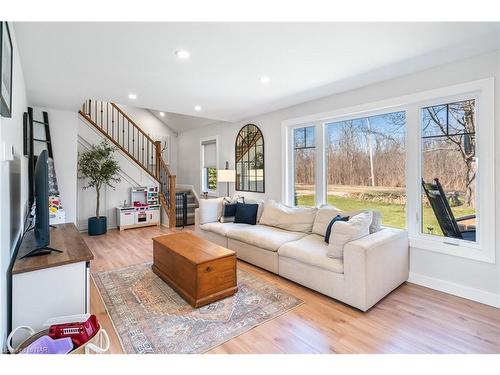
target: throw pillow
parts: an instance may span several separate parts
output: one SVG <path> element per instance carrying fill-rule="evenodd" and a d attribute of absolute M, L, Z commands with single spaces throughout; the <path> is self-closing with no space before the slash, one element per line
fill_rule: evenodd
<path fill-rule="evenodd" d="M 381 230 L 381 213 L 380 211 L 367 209 L 368 210 L 362 210 L 346 212 L 345 212 L 340 213 L 343 215 L 352 217 L 359 214 L 363 212 L 368 212 L 366 211 L 372 212 L 372 220 L 370 224 L 370 234 L 377 232 Z"/>
<path fill-rule="evenodd" d="M 344 216 L 338 215 L 334 217 L 329 224 L 326 230 L 326 235 L 325 233 L 324 241 L 327 243 L 329 243 L 330 236 L 332 227 L 335 222 L 340 221 L 348 221 L 349 219 L 349 217 L 348 216 Z"/>
<path fill-rule="evenodd" d="M 234 222 L 235 211 L 236 209 L 236 202 L 245 203 L 245 199 L 244 197 L 237 194 L 234 194 L 232 198 L 224 197 L 223 199 L 223 203 L 222 212 L 219 220 L 221 223 L 225 223 Z"/>
<path fill-rule="evenodd" d="M 312 229 L 312 233 L 320 235 L 325 237 L 328 226 L 333 219 L 338 215 L 345 216 L 350 216 L 348 215 L 343 215 L 340 209 L 332 206 L 324 205 L 318 209 L 313 225 Z"/>
<path fill-rule="evenodd" d="M 259 205 L 257 204 L 250 204 L 236 203 L 236 209 L 235 214 L 234 223 L 243 223 L 247 224 L 256 225 L 257 219 L 257 213 Z"/>
<path fill-rule="evenodd" d="M 290 207 L 277 202 L 273 200 L 269 200 L 265 202 L 263 212 L 259 222 L 261 224 L 275 227 L 291 231 L 310 233 L 316 216 L 317 208 L 313 207 Z"/>
<path fill-rule="evenodd" d="M 264 201 L 261 199 L 256 199 L 248 198 L 242 203 L 254 204 L 258 204 L 259 208 L 258 207 L 257 218 L 257 223 L 260 223 L 261 216 L 262 216 L 264 205 Z"/>
<path fill-rule="evenodd" d="M 200 225 L 212 222 L 218 221 L 221 215 L 222 205 L 222 198 L 217 198 L 213 199 L 199 199 L 199 219 Z"/>
<path fill-rule="evenodd" d="M 224 202 L 222 213 L 220 220 L 221 223 L 225 223 L 234 222 L 234 219 L 236 211 L 236 203 L 228 203 Z"/>
<path fill-rule="evenodd" d="M 319 208 L 316 216 L 314 222 L 311 232 L 322 236 L 326 236 L 326 230 L 329 224 L 334 217 L 338 215 L 352 217 L 360 213 L 367 211 L 372 211 L 372 221 L 370 225 L 370 233 L 378 232 L 381 228 L 381 214 L 379 211 L 373 210 L 343 211 L 333 206 L 324 205 Z"/>
<path fill-rule="evenodd" d="M 328 256 L 334 258 L 343 258 L 344 247 L 347 243 L 369 235 L 369 229 L 372 218 L 372 211 L 368 211 L 359 214 L 353 217 L 348 221 L 345 222 L 341 221 L 337 221 L 335 225 L 332 226 L 327 253 Z"/>

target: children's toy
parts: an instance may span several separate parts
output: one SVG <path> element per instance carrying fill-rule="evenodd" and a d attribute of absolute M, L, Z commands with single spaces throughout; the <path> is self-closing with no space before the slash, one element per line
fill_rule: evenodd
<path fill-rule="evenodd" d="M 91 315 L 87 320 L 79 322 L 74 322 L 58 324 L 51 325 L 49 328 L 49 336 L 54 339 L 69 337 L 74 342 L 75 347 L 79 347 L 91 339 L 97 332 L 100 328 L 99 324 L 95 315 Z"/>
<path fill-rule="evenodd" d="M 72 340 L 69 338 L 63 338 L 54 340 L 49 335 L 44 335 L 34 341 L 25 348 L 21 350 L 20 354 L 66 354 L 73 350 L 74 346 Z"/>

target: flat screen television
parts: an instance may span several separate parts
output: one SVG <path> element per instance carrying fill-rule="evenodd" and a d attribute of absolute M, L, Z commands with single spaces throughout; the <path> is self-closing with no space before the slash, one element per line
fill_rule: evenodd
<path fill-rule="evenodd" d="M 43 150 L 38 157 L 35 165 L 33 183 L 34 181 L 34 202 L 35 206 L 34 225 L 34 234 L 29 236 L 30 251 L 20 258 L 47 254 L 52 251 L 61 252 L 61 251 L 49 247 L 50 241 L 49 205 L 49 189 L 48 152 L 47 150 Z"/>
<path fill-rule="evenodd" d="M 35 167 L 34 179 L 35 195 L 35 202 L 36 210 L 34 227 L 36 244 L 38 248 L 46 248 L 50 243 L 49 205 L 49 192 L 48 169 L 48 150 L 43 150 L 38 157 Z"/>

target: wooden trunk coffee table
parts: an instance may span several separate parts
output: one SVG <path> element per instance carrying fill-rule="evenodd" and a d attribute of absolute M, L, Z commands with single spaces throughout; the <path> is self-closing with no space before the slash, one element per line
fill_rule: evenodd
<path fill-rule="evenodd" d="M 177 292 L 191 305 L 196 308 L 233 295 L 237 291 L 236 268 L 236 256 L 235 252 L 208 241 L 188 232 L 183 232 L 160 236 L 153 238 L 153 261 L 152 270 L 157 275 Z"/>

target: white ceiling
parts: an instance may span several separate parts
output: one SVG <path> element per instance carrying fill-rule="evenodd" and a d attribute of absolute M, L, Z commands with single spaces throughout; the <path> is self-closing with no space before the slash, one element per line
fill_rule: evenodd
<path fill-rule="evenodd" d="M 151 113 L 161 121 L 173 130 L 178 133 L 187 130 L 191 129 L 205 126 L 213 123 L 217 121 L 217 120 L 206 118 L 193 116 L 161 111 L 155 110 L 150 110 Z M 160 112 L 164 112 L 164 116 L 160 116 Z"/>
<path fill-rule="evenodd" d="M 206 118 L 199 120 L 179 117 L 176 128 L 203 126 L 214 120 L 235 121 L 328 95 L 500 48 L 500 23 L 16 23 L 15 27 L 30 103 L 34 105 L 71 109 L 77 109 L 85 98 L 106 100 L 168 112 Z M 177 49 L 186 49 L 192 54 L 189 60 L 179 60 L 174 53 Z M 268 85 L 259 83 L 259 76 L 266 74 L 272 79 Z M 126 96 L 133 91 L 138 99 L 132 102 Z M 202 105 L 202 112 L 194 112 L 194 105 Z"/>

